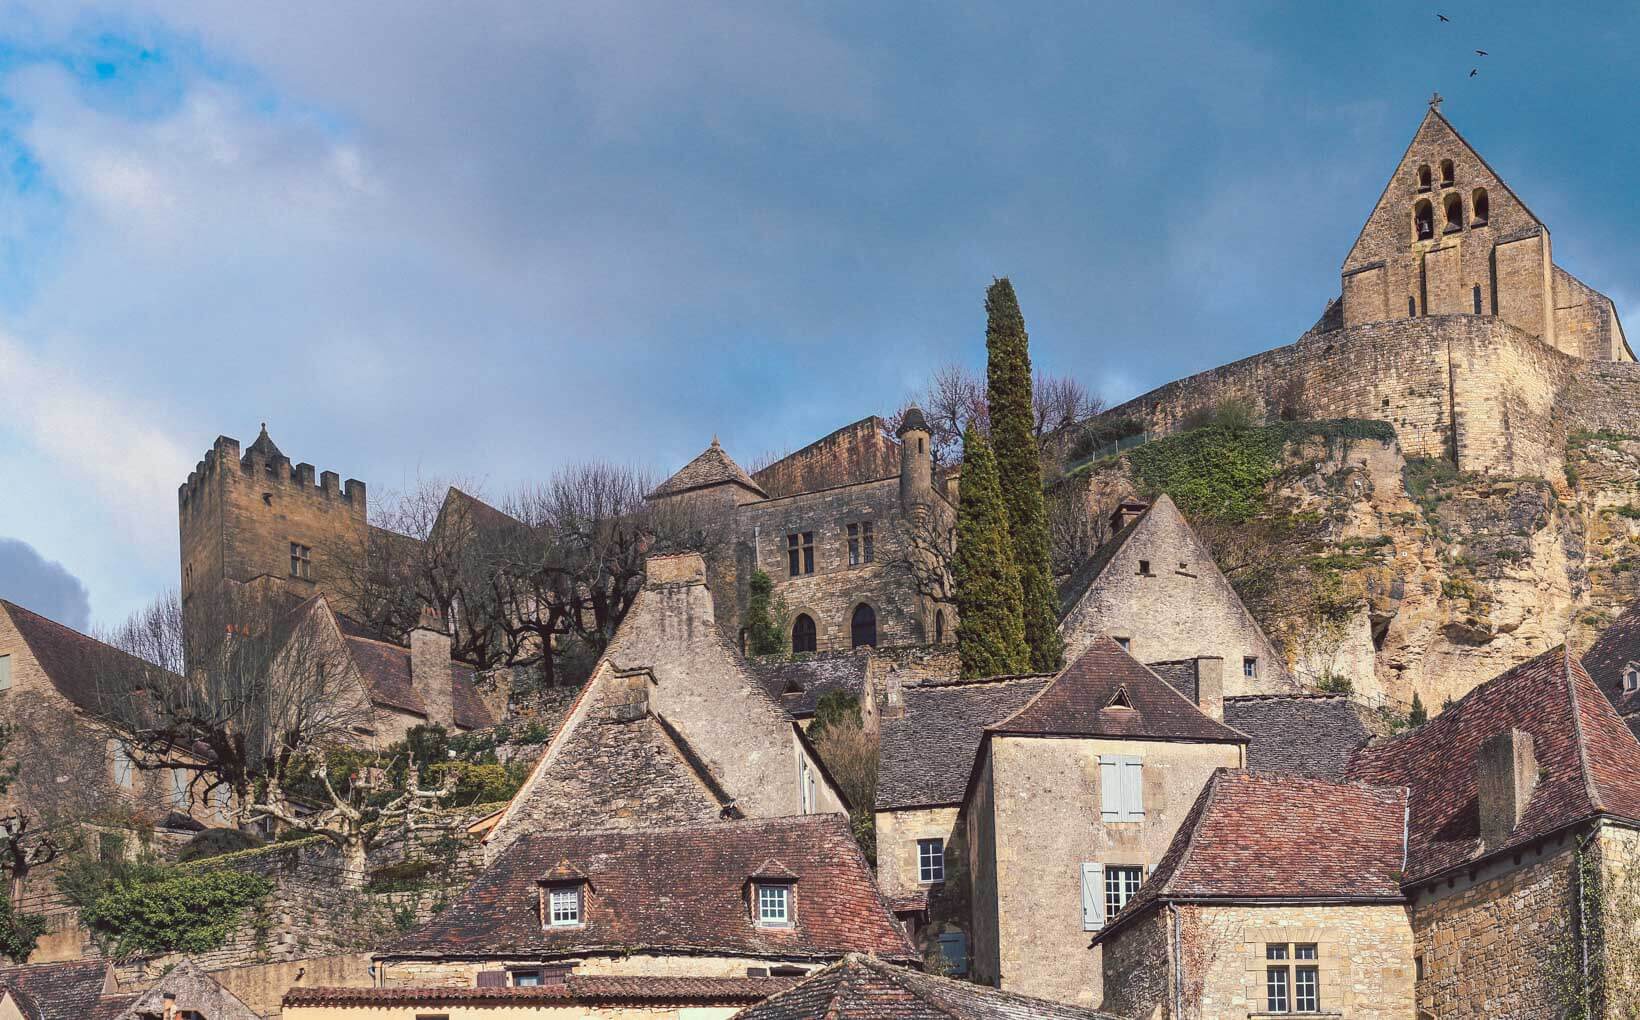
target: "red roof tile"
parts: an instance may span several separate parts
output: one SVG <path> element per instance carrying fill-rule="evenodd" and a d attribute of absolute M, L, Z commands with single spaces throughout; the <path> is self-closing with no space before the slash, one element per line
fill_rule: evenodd
<path fill-rule="evenodd" d="M 510 1004 L 632 1003 L 689 1005 L 712 1004 L 733 1005 L 759 1001 L 796 984 L 796 978 L 751 978 L 567 975 L 563 984 L 531 987 L 476 988 L 440 987 L 293 987 L 284 995 L 283 1006 L 405 1006 L 503 1003 Z"/>
<path fill-rule="evenodd" d="M 1509 839 L 1491 852 L 1514 848 L 1601 814 L 1640 820 L 1640 745 L 1578 661 L 1561 646 L 1512 669 L 1477 688 L 1419 729 L 1356 752 L 1347 770 L 1350 778 L 1380 785 L 1407 786 L 1410 791 L 1410 835 L 1408 881 L 1415 882 L 1485 856 L 1480 838 L 1476 764 L 1482 742 L 1515 728 L 1531 734 L 1540 777 L 1520 822 Z"/>
<path fill-rule="evenodd" d="M 1622 716 L 1640 714 L 1640 690 L 1624 692 L 1622 674 L 1630 663 L 1640 663 L 1640 602 L 1631 607 L 1607 628 L 1581 658 L 1584 667 Z"/>
<path fill-rule="evenodd" d="M 787 959 L 830 959 L 855 950 L 902 960 L 916 957 L 891 915 L 843 815 L 813 815 L 663 828 L 543 832 L 521 836 L 447 911 L 378 954 L 384 958 L 544 958 L 599 952 L 715 953 Z M 584 926 L 544 928 L 539 915 L 539 875 L 565 862 L 589 876 Z M 795 876 L 792 927 L 779 929 L 754 926 L 747 902 L 747 881 L 772 858 Z"/>
<path fill-rule="evenodd" d="M 1110 637 L 1101 637 L 1016 713 L 986 728 L 991 733 L 1055 736 L 1079 736 L 1248 743 L 1247 736 L 1207 716 L 1199 707 L 1126 652 Z"/>
<path fill-rule="evenodd" d="M 1332 901 L 1401 901 L 1400 877 L 1405 864 L 1405 824 L 1407 795 L 1404 789 L 1256 774 L 1219 768 L 1202 791 L 1158 865 L 1120 916 L 1099 935 L 1100 940 L 1156 903 L 1179 899 Z"/>
<path fill-rule="evenodd" d="M 345 639 L 348 650 L 369 688 L 371 699 L 376 704 L 401 711 L 426 716 L 428 708 L 412 683 L 410 650 L 403 646 L 365 637 L 347 635 Z M 452 710 L 456 724 L 467 729 L 483 729 L 496 722 L 473 686 L 474 674 L 472 668 L 453 659 L 450 664 L 452 691 Z"/>
<path fill-rule="evenodd" d="M 98 1007 L 108 977 L 109 963 L 103 959 L 0 968 L 0 988 L 14 989 L 28 995 L 39 1009 L 42 1020 L 86 1020 Z M 130 997 L 118 1000 L 124 1005 L 129 1005 Z"/>

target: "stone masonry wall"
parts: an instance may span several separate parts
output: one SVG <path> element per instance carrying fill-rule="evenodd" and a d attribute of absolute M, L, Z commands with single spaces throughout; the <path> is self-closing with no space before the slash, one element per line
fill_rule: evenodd
<path fill-rule="evenodd" d="M 1159 861 L 1214 768 L 1242 766 L 1242 753 L 1239 745 L 1129 740 L 995 737 L 990 740 L 994 813 L 998 979 L 1003 989 L 1092 1007 L 1102 999 L 1100 950 L 1091 947 L 1081 914 L 1081 863 L 1143 866 L 1146 876 Z M 1100 755 L 1135 755 L 1143 758 L 1143 822 L 1104 822 L 1101 814 Z"/>
<path fill-rule="evenodd" d="M 1153 436 L 1176 431 L 1190 415 L 1205 412 L 1231 398 L 1249 401 L 1257 412 L 1273 420 L 1296 388 L 1304 414 L 1314 418 L 1352 417 L 1385 420 L 1396 426 L 1402 451 L 1409 457 L 1453 457 L 1462 469 L 1512 476 L 1556 477 L 1561 472 L 1566 434 L 1573 429 L 1614 428 L 1640 404 L 1640 370 L 1629 364 L 1585 362 L 1560 353 L 1499 319 L 1469 315 L 1446 315 L 1363 324 L 1336 331 L 1307 334 L 1295 343 L 1174 382 L 1106 411 L 1106 419 L 1137 418 Z"/>
<path fill-rule="evenodd" d="M 818 441 L 756 472 L 752 477 L 772 498 L 882 478 L 898 474 L 900 459 L 898 444 L 887 436 L 883 419 L 871 416 L 839 429 Z"/>
<path fill-rule="evenodd" d="M 1164 906 L 1130 923 L 1119 933 L 1100 945 L 1103 982 L 1103 996 L 1100 1008 L 1113 1014 L 1135 1020 L 1173 1020 L 1173 977 L 1175 962 L 1173 958 L 1170 915 Z"/>
<path fill-rule="evenodd" d="M 1522 854 L 1519 867 L 1507 860 L 1470 881 L 1460 875 L 1449 888 L 1444 882 L 1435 892 L 1416 891 L 1409 912 L 1424 976 L 1417 982 L 1418 1008 L 1440 1018 L 1529 1018 L 1543 1016 L 1545 1007 L 1554 1001 L 1548 958 L 1571 916 L 1575 859 L 1573 840 L 1567 839 Z"/>
<path fill-rule="evenodd" d="M 914 932 L 914 942 L 929 968 L 940 967 L 939 934 L 956 931 L 967 933 L 971 923 L 966 828 L 959 824 L 958 807 L 941 807 L 876 812 L 877 879 L 885 897 L 889 900 L 925 892 L 928 900 L 927 921 Z M 930 885 L 920 881 L 918 840 L 936 838 L 944 840 L 944 881 Z"/>

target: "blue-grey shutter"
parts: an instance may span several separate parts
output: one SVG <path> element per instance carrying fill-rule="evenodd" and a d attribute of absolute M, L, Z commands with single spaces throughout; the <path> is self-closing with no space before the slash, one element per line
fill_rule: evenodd
<path fill-rule="evenodd" d="M 1124 820 L 1142 820 L 1144 816 L 1142 773 L 1142 759 L 1135 757 L 1125 759 L 1121 767 L 1122 778 L 1122 786 L 1123 816 Z"/>
<path fill-rule="evenodd" d="M 1099 863 L 1083 862 L 1081 866 L 1081 882 L 1083 917 L 1083 926 L 1085 931 L 1096 931 L 1104 926 L 1104 889 L 1102 867 Z"/>
<path fill-rule="evenodd" d="M 1123 818 L 1123 803 L 1121 791 L 1121 759 L 1113 757 L 1100 757 L 1100 777 L 1102 816 L 1104 821 L 1117 821 Z"/>

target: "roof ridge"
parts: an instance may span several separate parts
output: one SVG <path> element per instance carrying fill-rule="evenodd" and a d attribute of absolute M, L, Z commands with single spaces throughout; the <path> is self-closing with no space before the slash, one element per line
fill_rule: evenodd
<path fill-rule="evenodd" d="M 1164 897 L 1170 892 L 1175 879 L 1189 863 L 1196 848 L 1197 837 L 1203 820 L 1207 818 L 1218 798 L 1220 780 L 1231 774 L 1229 768 L 1221 766 L 1214 773 L 1198 799 L 1199 809 L 1194 805 L 1184 821 L 1191 824 L 1181 855 L 1173 862 L 1172 870 L 1165 876 L 1162 886 L 1156 890 L 1156 898 Z"/>
<path fill-rule="evenodd" d="M 1559 649 L 1564 670 L 1563 674 L 1571 712 L 1574 745 L 1577 751 L 1582 782 L 1591 807 L 1595 813 L 1600 813 L 1605 809 L 1595 783 L 1581 717 L 1581 705 L 1576 688 L 1576 680 L 1572 670 L 1573 658 L 1564 640 Z"/>

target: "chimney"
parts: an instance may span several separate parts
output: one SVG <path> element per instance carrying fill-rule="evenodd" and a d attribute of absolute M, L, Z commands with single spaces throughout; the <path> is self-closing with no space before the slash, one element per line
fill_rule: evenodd
<path fill-rule="evenodd" d="M 1538 769 L 1532 736 L 1518 728 L 1490 737 L 1482 744 L 1477 757 L 1476 768 L 1480 835 L 1485 849 L 1489 850 L 1504 844 L 1521 821 L 1536 784 Z"/>
<path fill-rule="evenodd" d="M 1113 536 L 1131 523 L 1148 509 L 1148 503 L 1134 499 L 1127 499 L 1120 502 L 1112 514 L 1110 520 L 1111 532 Z"/>
<path fill-rule="evenodd" d="M 652 588 L 669 585 L 705 584 L 706 578 L 706 567 L 702 554 L 691 552 L 685 553 L 651 555 L 645 561 L 646 586 Z"/>
<path fill-rule="evenodd" d="M 890 673 L 885 679 L 885 703 L 881 718 L 890 719 L 897 719 L 905 716 L 905 707 L 903 689 L 903 683 L 896 671 Z"/>
<path fill-rule="evenodd" d="M 1216 721 L 1224 722 L 1224 661 L 1222 657 L 1196 657 L 1195 662 L 1197 704 L 1204 713 Z"/>
<path fill-rule="evenodd" d="M 410 632 L 410 669 L 412 686 L 426 706 L 428 723 L 451 728 L 453 724 L 453 700 L 450 638 L 444 629 L 442 618 L 438 611 L 430 607 L 423 607 L 418 625 Z"/>
<path fill-rule="evenodd" d="M 652 677 L 648 669 L 625 672 L 617 672 L 613 688 L 615 692 L 608 711 L 610 721 L 620 723 L 635 722 L 649 715 L 649 687 Z"/>

